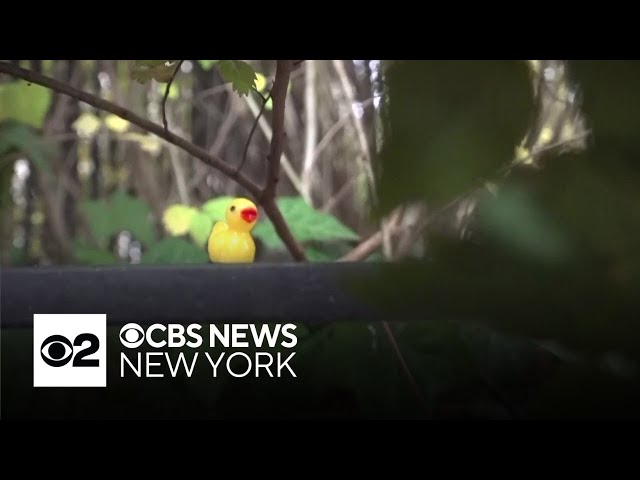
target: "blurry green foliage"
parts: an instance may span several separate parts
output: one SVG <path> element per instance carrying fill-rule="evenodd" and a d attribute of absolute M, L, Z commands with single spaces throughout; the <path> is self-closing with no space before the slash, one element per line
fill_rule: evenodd
<path fill-rule="evenodd" d="M 550 261 L 569 258 L 572 254 L 572 245 L 564 231 L 564 224 L 554 222 L 553 217 L 540 207 L 526 190 L 513 187 L 506 187 L 496 196 L 491 196 L 480 202 L 477 215 L 477 220 L 481 227 L 481 231 L 495 241 L 503 245 L 506 250 L 512 250 L 537 259 L 541 261 Z"/>
<path fill-rule="evenodd" d="M 381 212 L 387 212 L 403 201 L 422 200 L 437 203 L 447 202 L 495 174 L 498 169 L 511 161 L 516 147 L 525 134 L 533 115 L 533 101 L 528 67 L 525 61 L 398 61 L 388 68 L 385 82 L 388 93 L 388 107 L 384 115 L 388 128 L 381 157 L 383 168 L 379 189 Z"/>
<path fill-rule="evenodd" d="M 37 129 L 42 128 L 45 117 L 52 100 L 52 90 L 20 80 L 0 84 L 0 122 L 7 120 L 12 120 L 32 127 Z"/>
<path fill-rule="evenodd" d="M 193 243 L 181 238 L 166 238 L 153 245 L 143 254 L 142 261 L 143 264 L 186 264 L 195 263 L 200 264 L 208 262 L 208 256 L 204 249 L 196 247 Z"/>
<path fill-rule="evenodd" d="M 152 220 L 151 210 L 146 203 L 122 191 L 118 191 L 110 197 L 98 200 L 87 200 L 81 203 L 80 207 L 87 218 L 93 234 L 100 248 L 107 248 L 111 236 L 119 232 L 127 230 L 145 245 L 150 245 L 156 241 L 156 235 Z"/>
<path fill-rule="evenodd" d="M 81 239 L 75 239 L 73 249 L 76 262 L 85 265 L 111 265 L 117 263 L 117 259 L 113 252 L 95 247 L 91 246 L 85 241 Z"/>
<path fill-rule="evenodd" d="M 206 202 L 202 205 L 201 210 L 208 215 L 211 220 L 215 222 L 218 221 L 225 221 L 226 211 L 230 203 L 235 197 L 227 196 L 221 196 L 210 200 Z"/>
<path fill-rule="evenodd" d="M 380 188 L 383 211 L 403 201 L 419 198 L 437 205 L 462 195 L 489 179 L 496 182 L 494 193 L 478 196 L 469 241 L 438 236 L 436 231 L 428 231 L 428 259 L 401 265 L 382 265 L 379 275 L 351 288 L 395 317 L 454 319 L 486 324 L 498 330 L 537 339 L 553 339 L 568 348 L 594 357 L 611 351 L 639 361 L 640 325 L 638 321 L 640 280 L 640 188 L 640 138 L 633 133 L 640 127 L 640 62 L 569 62 L 569 74 L 577 87 L 587 128 L 592 132 L 584 152 L 560 153 L 550 151 L 542 156 L 539 169 L 519 167 L 502 179 L 498 170 L 512 159 L 515 145 L 522 139 L 531 116 L 530 82 L 523 64 L 515 62 L 396 62 L 388 71 L 389 104 L 385 120 L 390 140 L 380 160 L 383 173 Z M 564 395 L 559 389 L 550 395 Z"/>
<path fill-rule="evenodd" d="M 189 230 L 191 237 L 196 244 L 203 247 L 206 245 L 214 223 L 206 213 L 201 212 L 197 212 L 191 219 Z"/>
<path fill-rule="evenodd" d="M 208 71 L 212 69 L 219 61 L 220 60 L 198 60 L 199 65 L 206 71 Z"/>
<path fill-rule="evenodd" d="M 13 120 L 0 123 L 0 158 L 8 154 L 17 153 L 26 156 L 44 175 L 51 175 L 51 168 L 47 160 L 57 154 L 57 147 L 55 143 L 46 140 L 40 135 L 30 126 Z"/>

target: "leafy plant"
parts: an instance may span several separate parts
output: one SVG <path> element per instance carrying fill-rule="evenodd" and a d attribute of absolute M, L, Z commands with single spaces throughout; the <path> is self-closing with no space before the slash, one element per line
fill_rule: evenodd
<path fill-rule="evenodd" d="M 226 82 L 230 82 L 233 90 L 241 96 L 246 96 L 252 88 L 257 88 L 256 82 L 260 80 L 253 68 L 249 63 L 241 60 L 198 60 L 198 62 L 204 70 L 211 70 L 215 65 Z M 140 83 L 147 83 L 151 78 L 161 83 L 166 83 L 170 81 L 173 76 L 178 64 L 177 60 L 137 60 L 132 73 L 133 78 Z"/>
<path fill-rule="evenodd" d="M 203 249 L 199 248 L 192 243 L 180 238 L 166 238 L 153 245 L 143 256 L 142 261 L 143 264 L 190 264 L 194 263 L 199 264 L 205 263 L 209 260 L 207 254 Z"/>
<path fill-rule="evenodd" d="M 334 216 L 315 209 L 307 204 L 302 197 L 279 197 L 277 201 L 278 206 L 290 226 L 293 235 L 299 242 L 318 241 L 333 241 L 338 240 L 355 241 L 359 239 L 359 235 L 341 222 Z M 273 225 L 267 218 L 254 227 L 254 235 L 259 238 L 270 248 L 285 248 L 277 234 Z"/>
<path fill-rule="evenodd" d="M 151 211 L 147 204 L 140 200 L 127 194 L 120 190 L 107 199 L 83 201 L 80 208 L 85 214 L 96 240 L 101 248 L 106 248 L 112 235 L 125 230 L 129 231 L 145 245 L 152 245 L 156 240 L 156 235 L 151 220 Z"/>
<path fill-rule="evenodd" d="M 178 64 L 176 60 L 137 60 L 133 69 L 132 74 L 133 78 L 140 83 L 144 84 L 153 79 L 161 83 L 169 82 L 173 76 Z"/>
<path fill-rule="evenodd" d="M 28 157 L 44 174 L 48 175 L 52 172 L 47 160 L 56 154 L 57 150 L 56 145 L 47 141 L 38 134 L 33 128 L 26 124 L 17 122 L 13 119 L 4 123 L 0 127 L 0 157 L 12 153 L 19 153 Z"/>
<path fill-rule="evenodd" d="M 256 88 L 256 84 L 257 76 L 252 66 L 246 62 L 238 60 L 220 60 L 217 66 L 221 74 L 226 81 L 231 83 L 233 90 L 237 92 L 240 96 L 247 95 L 252 88 Z"/>
<path fill-rule="evenodd" d="M 49 89 L 20 80 L 6 83 L 0 85 L 0 122 L 7 120 L 12 120 L 38 129 L 42 127 L 46 114 L 49 109 L 52 99 L 52 93 Z"/>

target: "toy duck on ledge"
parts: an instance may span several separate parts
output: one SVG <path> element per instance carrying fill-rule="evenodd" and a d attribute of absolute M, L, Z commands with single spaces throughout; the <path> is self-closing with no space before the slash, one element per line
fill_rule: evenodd
<path fill-rule="evenodd" d="M 255 244 L 250 232 L 257 222 L 258 216 L 258 211 L 255 204 L 246 198 L 237 198 L 230 202 L 225 213 L 226 222 L 219 221 L 214 224 L 208 240 L 208 252 L 210 260 L 215 263 L 253 263 L 256 249 Z"/>

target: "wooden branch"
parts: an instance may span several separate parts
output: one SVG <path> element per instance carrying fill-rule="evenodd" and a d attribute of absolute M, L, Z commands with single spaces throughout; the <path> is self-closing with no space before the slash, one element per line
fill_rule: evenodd
<path fill-rule="evenodd" d="M 378 230 L 378 231 L 359 244 L 353 249 L 338 260 L 340 262 L 357 262 L 365 260 L 373 253 L 382 246 L 383 238 L 382 230 Z"/>
<path fill-rule="evenodd" d="M 277 185 L 279 180 L 281 156 L 284 150 L 285 134 L 285 108 L 288 85 L 293 62 L 289 60 L 278 60 L 274 82 L 271 92 L 273 108 L 272 113 L 272 137 L 270 147 L 267 178 L 267 182 L 264 189 L 263 198 L 267 199 L 271 198 L 275 198 Z"/>
<path fill-rule="evenodd" d="M 271 220 L 276 231 L 296 261 L 306 261 L 306 256 L 302 248 L 292 235 L 284 218 L 278 208 L 275 200 L 276 196 L 276 191 L 280 173 L 280 162 L 284 149 L 284 144 L 286 135 L 284 126 L 285 120 L 285 108 L 288 85 L 293 64 L 291 60 L 278 60 L 274 82 L 271 95 L 273 105 L 272 118 L 272 136 L 268 161 L 267 181 L 261 196 L 261 202 L 265 211 Z"/>
<path fill-rule="evenodd" d="M 128 109 L 110 102 L 92 94 L 77 89 L 54 79 L 23 68 L 18 67 L 6 62 L 0 62 L 0 72 L 34 83 L 74 98 L 98 109 L 114 114 L 180 148 L 234 180 L 259 200 L 262 194 L 260 187 L 241 173 L 237 173 L 233 167 L 217 156 L 211 155 L 203 149 L 185 139 L 166 130 L 162 126 L 141 117 Z"/>

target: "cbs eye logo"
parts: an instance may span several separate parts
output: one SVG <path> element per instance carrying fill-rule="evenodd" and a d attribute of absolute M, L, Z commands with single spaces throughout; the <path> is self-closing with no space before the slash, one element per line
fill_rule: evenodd
<path fill-rule="evenodd" d="M 73 345 L 69 339 L 61 335 L 51 335 L 43 341 L 41 351 L 41 357 L 46 364 L 53 367 L 61 367 L 67 365 L 73 357 L 72 367 L 99 367 L 100 363 L 98 359 L 87 359 L 87 357 L 97 352 L 99 348 L 100 342 L 96 335 L 88 333 L 83 333 L 74 338 Z M 74 354 L 74 346 L 82 348 Z M 89 342 L 89 346 L 83 347 L 84 342 Z"/>
<path fill-rule="evenodd" d="M 123 346 L 130 348 L 137 348 L 142 345 L 145 339 L 145 332 L 142 327 L 134 323 L 130 323 L 123 326 L 120 332 L 120 339 Z"/>
<path fill-rule="evenodd" d="M 33 328 L 33 347 L 34 387 L 106 387 L 106 314 L 35 314 Z"/>

